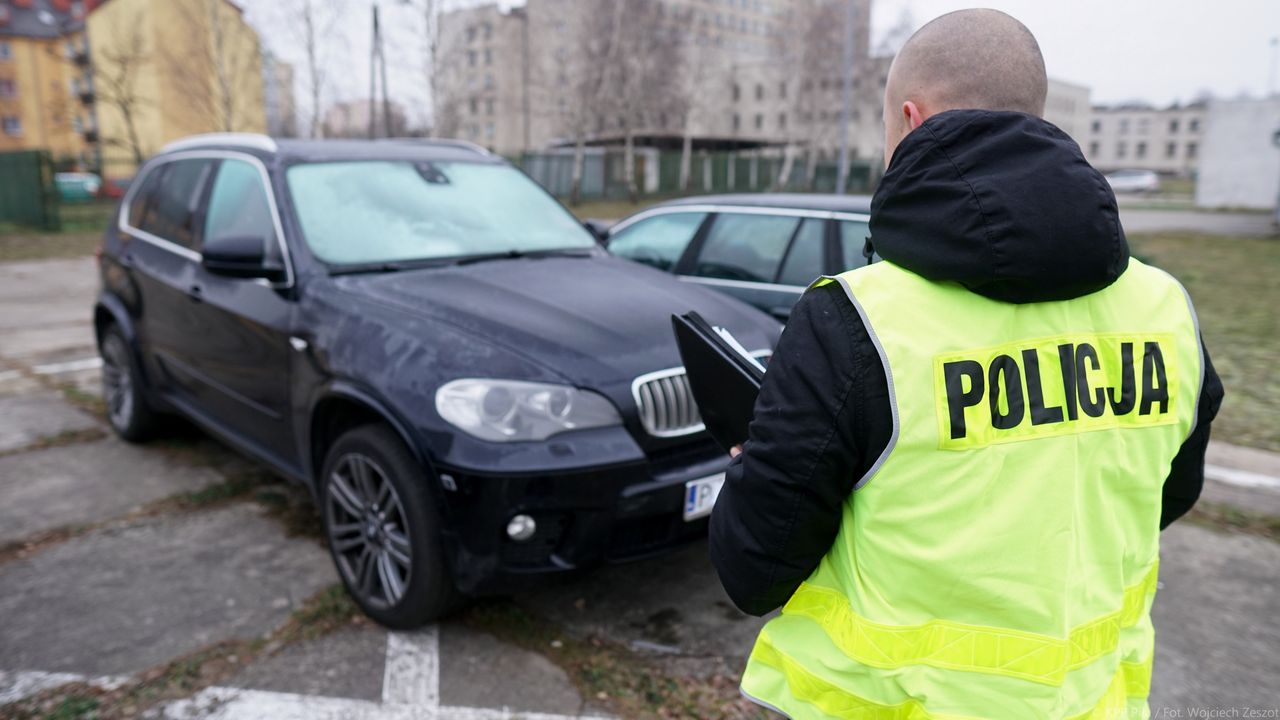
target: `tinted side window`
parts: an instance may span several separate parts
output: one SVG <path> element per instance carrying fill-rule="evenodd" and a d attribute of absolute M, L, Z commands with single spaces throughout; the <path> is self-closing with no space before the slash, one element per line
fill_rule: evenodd
<path fill-rule="evenodd" d="M 867 222 L 855 221 L 840 221 L 839 226 L 840 238 L 843 257 L 843 262 L 845 270 L 861 267 L 869 263 L 863 254 L 866 240 L 870 233 Z M 878 260 L 878 255 L 873 259 Z"/>
<path fill-rule="evenodd" d="M 264 241 L 267 257 L 279 258 L 279 247 L 267 194 L 259 169 L 250 163 L 239 160 L 225 160 L 220 165 L 210 194 L 202 242 L 205 246 L 215 243 L 222 239 L 236 237 L 253 237 Z"/>
<path fill-rule="evenodd" d="M 786 256 L 778 282 L 785 285 L 807 286 L 824 273 L 825 220 L 817 219 L 807 219 L 803 223 Z"/>
<path fill-rule="evenodd" d="M 690 212 L 662 214 L 642 220 L 624 229 L 609 239 L 608 248 L 614 254 L 667 271 L 671 270 L 682 255 L 707 214 Z"/>
<path fill-rule="evenodd" d="M 128 218 L 129 225 L 141 229 L 146 212 L 163 181 L 163 177 L 168 168 L 167 164 L 149 170 L 144 180 L 131 197 Z"/>
<path fill-rule="evenodd" d="M 151 234 L 184 247 L 195 249 L 195 218 L 201 194 L 216 161 L 193 159 L 175 161 L 167 164 L 139 228 Z"/>
<path fill-rule="evenodd" d="M 782 258 L 799 222 L 798 218 L 792 217 L 744 214 L 722 214 L 717 216 L 703 246 L 693 274 L 704 277 L 769 283 L 773 282 Z"/>

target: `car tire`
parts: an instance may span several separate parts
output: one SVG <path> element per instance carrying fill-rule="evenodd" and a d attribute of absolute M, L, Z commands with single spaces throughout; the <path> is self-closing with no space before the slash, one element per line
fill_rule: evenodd
<path fill-rule="evenodd" d="M 156 413 L 148 405 L 141 374 L 127 340 L 117 326 L 111 325 L 104 331 L 100 345 L 100 353 L 103 361 L 101 373 L 102 390 L 106 419 L 117 435 L 130 442 L 141 442 L 155 435 L 158 425 Z"/>
<path fill-rule="evenodd" d="M 437 620 L 461 606 L 461 598 L 445 560 L 441 538 L 441 522 L 423 470 L 396 434 L 383 424 L 364 425 L 342 434 L 328 451 L 319 481 L 321 513 L 330 554 L 348 592 L 365 614 L 390 629 L 412 629 Z"/>

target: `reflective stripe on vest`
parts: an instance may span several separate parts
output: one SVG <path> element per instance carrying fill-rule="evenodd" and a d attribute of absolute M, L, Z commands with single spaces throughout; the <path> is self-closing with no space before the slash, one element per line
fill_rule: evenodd
<path fill-rule="evenodd" d="M 803 583 L 783 609 L 784 614 L 807 617 L 820 624 L 835 645 L 850 658 L 869 666 L 885 668 L 922 664 L 949 669 L 996 674 L 1060 686 L 1070 670 L 1082 667 L 1117 649 L 1121 630 L 1136 625 L 1156 587 L 1157 568 L 1153 566 L 1142 581 L 1125 589 L 1123 608 L 1073 628 L 1065 639 L 1007 629 L 975 626 L 940 620 L 912 626 L 896 626 L 873 622 L 857 615 L 842 592 Z"/>
<path fill-rule="evenodd" d="M 888 445 L 845 502 L 842 522 L 831 550 L 760 637 L 742 680 L 744 695 L 798 718 L 1144 718 L 1155 639 L 1149 612 L 1156 586 L 1161 489 L 1173 458 L 1194 426 L 1203 367 L 1194 312 L 1181 286 L 1165 273 L 1132 259 L 1126 272 L 1108 288 L 1074 300 L 1016 305 L 989 300 L 952 283 L 934 283 L 883 261 L 824 282 L 839 282 L 856 308 L 884 366 L 894 425 Z"/>

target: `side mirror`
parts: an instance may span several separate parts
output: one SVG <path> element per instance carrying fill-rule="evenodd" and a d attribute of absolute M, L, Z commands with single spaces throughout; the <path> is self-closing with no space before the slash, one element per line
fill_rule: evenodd
<path fill-rule="evenodd" d="M 225 236 L 212 239 L 207 239 L 202 248 L 202 264 L 211 273 L 228 277 L 245 278 L 260 278 L 275 281 L 284 278 L 283 266 L 279 262 L 266 258 L 266 238 L 259 236 Z"/>
<path fill-rule="evenodd" d="M 586 219 L 582 224 L 593 236 L 599 244 L 606 245 L 608 240 L 608 232 L 613 223 L 604 220 L 596 219 Z"/>

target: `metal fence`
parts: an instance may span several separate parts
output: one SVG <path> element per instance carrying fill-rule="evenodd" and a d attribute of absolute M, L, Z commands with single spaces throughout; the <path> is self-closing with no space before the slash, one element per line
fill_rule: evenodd
<path fill-rule="evenodd" d="M 55 182 L 55 168 L 49 152 L 41 150 L 0 152 L 0 222 L 54 231 L 60 229 L 59 194 Z"/>
<path fill-rule="evenodd" d="M 704 193 L 780 191 L 836 192 L 838 168 L 835 162 L 817 162 L 811 169 L 803 158 L 794 161 L 788 178 L 779 178 L 785 161 L 780 157 L 763 155 L 759 153 L 695 152 L 690 159 L 688 185 L 683 188 L 680 183 L 682 156 L 681 152 L 662 152 L 644 148 L 636 150 L 636 185 L 642 195 L 669 195 L 685 193 Z M 623 153 L 619 151 L 591 148 L 585 154 L 580 192 L 582 199 L 612 199 L 625 197 L 628 193 Z M 553 194 L 562 197 L 571 195 L 574 155 L 570 150 L 526 154 L 512 160 Z M 846 193 L 870 193 L 876 179 L 871 164 L 856 161 L 852 166 L 846 184 Z"/>

